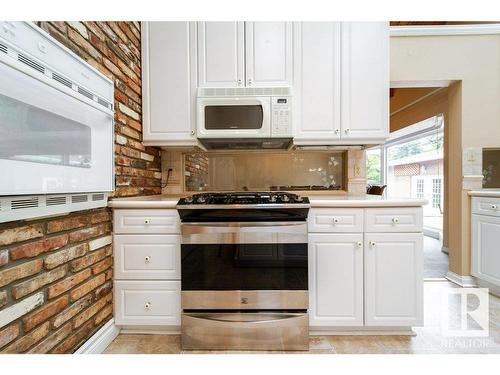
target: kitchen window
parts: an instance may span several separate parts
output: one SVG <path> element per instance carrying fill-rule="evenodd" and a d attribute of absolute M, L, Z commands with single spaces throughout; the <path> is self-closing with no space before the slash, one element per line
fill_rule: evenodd
<path fill-rule="evenodd" d="M 441 205 L 441 178 L 436 178 L 432 180 L 433 185 L 432 200 L 432 204 L 433 208 L 439 208 Z"/>

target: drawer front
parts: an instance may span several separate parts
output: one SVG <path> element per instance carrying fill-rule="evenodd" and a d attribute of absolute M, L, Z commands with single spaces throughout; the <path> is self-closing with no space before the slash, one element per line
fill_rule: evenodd
<path fill-rule="evenodd" d="M 181 309 L 180 304 L 180 289 L 181 285 L 180 281 L 124 281 L 115 281 L 115 321 L 117 325 L 164 325 L 179 326 Z"/>
<path fill-rule="evenodd" d="M 365 231 L 369 233 L 386 232 L 423 232 L 423 211 L 421 207 L 412 207 L 394 208 L 370 208 L 365 210 Z"/>
<path fill-rule="evenodd" d="M 359 209 L 351 208 L 353 209 L 314 208 L 310 210 L 308 218 L 308 227 L 309 233 L 320 232 L 330 232 L 328 233 L 337 232 L 343 233 L 350 232 L 363 232 L 363 209 Z"/>
<path fill-rule="evenodd" d="M 180 220 L 176 209 L 172 209 L 118 209 L 114 211 L 114 232 L 117 234 L 180 234 Z"/>
<path fill-rule="evenodd" d="M 500 198 L 482 197 L 472 197 L 472 213 L 476 214 L 493 216 L 500 217 Z"/>
<path fill-rule="evenodd" d="M 180 280 L 180 235 L 114 235 L 114 271 L 116 279 L 153 279 L 176 280 Z"/>

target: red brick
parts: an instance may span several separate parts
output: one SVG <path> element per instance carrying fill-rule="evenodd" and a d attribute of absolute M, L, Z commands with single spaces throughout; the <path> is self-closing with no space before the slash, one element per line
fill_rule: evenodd
<path fill-rule="evenodd" d="M 98 288 L 96 289 L 95 294 L 96 299 L 100 299 L 101 298 L 110 292 L 112 288 L 112 281 L 107 281 L 107 282 Z"/>
<path fill-rule="evenodd" d="M 53 282 L 61 278 L 66 274 L 69 265 L 64 265 L 48 272 L 43 273 L 28 280 L 19 284 L 14 285 L 12 288 L 12 296 L 16 299 L 21 298 L 39 289 L 44 286 Z"/>
<path fill-rule="evenodd" d="M 109 257 L 98 263 L 94 266 L 92 267 L 92 271 L 94 274 L 98 274 L 106 270 L 112 266 L 112 259 Z"/>
<path fill-rule="evenodd" d="M 76 274 L 66 278 L 53 285 L 48 288 L 48 298 L 50 299 L 55 297 L 69 290 L 82 282 L 87 279 L 91 276 L 91 272 L 90 268 Z"/>
<path fill-rule="evenodd" d="M 72 335 L 66 339 L 52 350 L 52 353 L 62 354 L 63 353 L 69 353 L 82 342 L 91 334 L 94 327 L 93 323 L 90 319 L 88 322 L 81 327 Z"/>
<path fill-rule="evenodd" d="M 10 256 L 11 260 L 16 260 L 24 258 L 35 257 L 41 254 L 58 249 L 66 245 L 68 241 L 68 236 L 66 234 L 57 236 L 43 239 L 16 247 L 10 250 Z"/>
<path fill-rule="evenodd" d="M 24 335 L 19 339 L 10 345 L 5 348 L 2 352 L 5 353 L 22 353 L 27 351 L 28 349 L 41 340 L 48 334 L 49 330 L 49 322 L 46 322 L 37 328 L 28 333 Z"/>
<path fill-rule="evenodd" d="M 9 245 L 13 243 L 20 242 L 36 238 L 43 237 L 43 228 L 42 224 L 32 224 L 34 225 L 23 226 L 4 230 L 0 230 L 0 246 Z"/>
<path fill-rule="evenodd" d="M 79 327 L 95 315 L 100 310 L 106 305 L 106 300 L 103 298 L 95 303 L 76 317 L 73 320 L 73 328 L 77 328 Z"/>
<path fill-rule="evenodd" d="M 44 305 L 30 314 L 23 318 L 24 327 L 25 331 L 29 331 L 43 322 L 47 320 L 51 317 L 64 309 L 68 305 L 69 299 L 67 295 L 66 295 L 54 301 Z"/>
<path fill-rule="evenodd" d="M 4 291 L 0 291 L 0 307 L 2 307 L 7 304 L 7 293 L 4 289 Z"/>
<path fill-rule="evenodd" d="M 70 242 L 78 242 L 86 240 L 92 238 L 97 237 L 110 232 L 110 223 L 105 223 L 93 227 L 80 229 L 74 232 L 70 233 Z"/>
<path fill-rule="evenodd" d="M 40 354 L 47 353 L 60 342 L 71 334 L 73 330 L 71 324 L 68 324 L 63 327 L 50 335 L 31 349 L 30 349 L 28 353 L 38 353 Z"/>
<path fill-rule="evenodd" d="M 96 251 L 95 251 L 88 255 L 77 259 L 71 262 L 71 271 L 75 272 L 79 271 L 85 268 L 98 262 L 106 257 L 106 252 L 112 246 L 108 246 Z"/>
<path fill-rule="evenodd" d="M 45 268 L 49 270 L 54 268 L 62 264 L 69 262 L 69 261 L 82 256 L 85 255 L 89 248 L 88 243 L 84 243 L 64 249 L 49 255 L 45 258 L 44 262 Z"/>
<path fill-rule="evenodd" d="M 37 259 L 32 261 L 23 263 L 13 267 L 0 271 L 0 287 L 7 285 L 14 281 L 33 275 L 37 273 L 42 269 L 43 263 L 43 259 Z"/>
<path fill-rule="evenodd" d="M 108 210 L 104 210 L 102 211 L 96 212 L 91 215 L 90 218 L 92 224 L 95 224 L 103 222 L 110 221 L 111 218 L 110 213 Z"/>
<path fill-rule="evenodd" d="M 0 330 L 0 349 L 6 345 L 10 343 L 19 336 L 19 326 L 18 324 L 14 324 L 2 330 Z"/>
<path fill-rule="evenodd" d="M 8 263 L 9 258 L 7 249 L 6 250 L 0 251 L 0 267 L 1 267 Z"/>
<path fill-rule="evenodd" d="M 73 229 L 84 227 L 88 225 L 90 219 L 88 215 L 82 216 L 69 217 L 51 221 L 47 223 L 47 233 L 51 233 Z"/>
<path fill-rule="evenodd" d="M 52 322 L 52 327 L 57 328 L 61 326 L 91 304 L 92 300 L 92 295 L 88 295 L 81 299 L 80 299 L 71 305 L 55 317 Z"/>
<path fill-rule="evenodd" d="M 105 307 L 95 315 L 94 321 L 96 326 L 112 315 L 113 311 L 113 305 L 108 305 Z"/>
<path fill-rule="evenodd" d="M 73 301 L 75 301 L 87 294 L 101 285 L 104 284 L 105 280 L 105 274 L 101 274 L 86 282 L 80 286 L 76 288 L 70 293 L 72 302 Z"/>

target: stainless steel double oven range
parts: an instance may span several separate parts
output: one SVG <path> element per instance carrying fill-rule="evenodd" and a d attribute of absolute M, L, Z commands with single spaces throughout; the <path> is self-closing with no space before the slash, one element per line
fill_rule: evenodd
<path fill-rule="evenodd" d="M 244 193 L 217 193 L 197 194 L 179 201 L 177 207 L 180 216 L 182 237 L 181 248 L 182 328 L 182 345 L 184 349 L 257 350 L 308 350 L 308 281 L 307 216 L 310 206 L 308 198 L 282 192 L 272 193 Z"/>

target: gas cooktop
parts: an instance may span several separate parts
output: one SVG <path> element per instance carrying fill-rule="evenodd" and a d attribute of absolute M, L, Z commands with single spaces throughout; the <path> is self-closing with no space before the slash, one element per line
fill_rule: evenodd
<path fill-rule="evenodd" d="M 195 205 L 204 205 L 208 206 L 219 205 L 257 205 L 261 206 L 270 205 L 290 205 L 305 204 L 309 205 L 309 199 L 292 193 L 280 192 L 236 192 L 232 193 L 207 193 L 195 194 L 189 197 L 179 199 L 178 206 Z"/>

